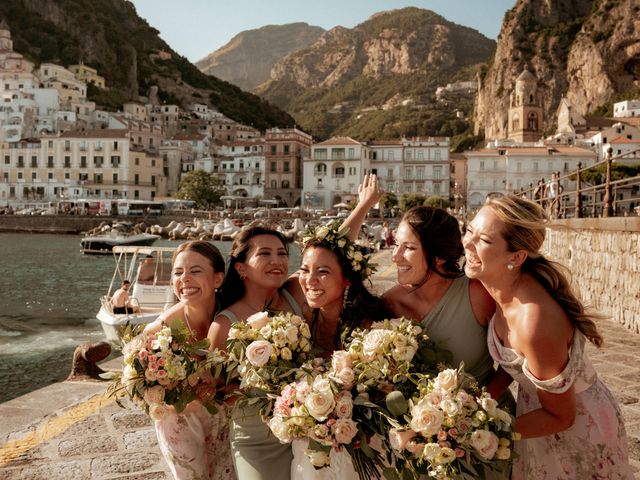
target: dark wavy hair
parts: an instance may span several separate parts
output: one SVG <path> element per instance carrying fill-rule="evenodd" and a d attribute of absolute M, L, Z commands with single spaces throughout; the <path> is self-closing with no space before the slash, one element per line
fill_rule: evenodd
<path fill-rule="evenodd" d="M 457 219 L 442 209 L 428 206 L 419 206 L 410 209 L 403 216 L 401 221 L 406 223 L 418 238 L 421 244 L 429 271 L 434 272 L 444 278 L 455 278 L 463 276 L 464 272 L 460 261 L 465 252 L 462 243 L 461 229 Z M 444 260 L 443 265 L 439 269 L 436 264 L 437 259 Z"/>
<path fill-rule="evenodd" d="M 281 241 L 288 255 L 289 251 L 288 243 L 284 234 L 280 232 L 275 224 L 261 220 L 257 220 L 242 228 L 234 238 L 228 262 L 225 279 L 220 289 L 220 295 L 221 309 L 224 309 L 240 300 L 244 296 L 246 289 L 243 281 L 235 268 L 236 263 L 245 263 L 251 246 L 249 242 L 254 237 L 260 235 L 270 235 L 275 237 Z"/>
<path fill-rule="evenodd" d="M 360 272 L 354 271 L 350 261 L 346 257 L 343 250 L 334 243 L 328 244 L 316 238 L 312 238 L 304 244 L 302 255 L 310 248 L 324 248 L 335 255 L 341 268 L 342 273 L 349 283 L 349 288 L 340 319 L 334 344 L 339 347 L 343 338 L 356 328 L 364 326 L 368 321 L 378 321 L 393 317 L 393 315 L 381 298 L 371 293 L 365 285 Z M 312 326 L 313 331 L 317 318 L 317 311 L 313 311 Z"/>

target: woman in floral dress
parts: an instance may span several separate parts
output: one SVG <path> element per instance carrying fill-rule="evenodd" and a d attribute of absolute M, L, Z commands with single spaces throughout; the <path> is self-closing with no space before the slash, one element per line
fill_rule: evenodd
<path fill-rule="evenodd" d="M 490 199 L 472 221 L 464 237 L 466 276 L 480 280 L 496 302 L 496 312 L 489 324 L 488 343 L 491 355 L 509 378 L 505 380 L 496 379 L 489 389 L 495 398 L 500 386 L 507 385 L 513 377 L 518 383 L 516 430 L 523 438 L 515 444 L 516 455 L 512 472 L 512 479 L 558 480 L 563 479 L 590 479 L 597 480 L 634 479 L 628 461 L 626 434 L 620 410 L 608 389 L 598 378 L 583 348 L 587 340 L 599 347 L 604 342 L 595 325 L 596 316 L 589 314 L 571 290 L 568 280 L 559 265 L 547 259 L 539 252 L 545 237 L 545 214 L 541 207 L 527 200 L 514 196 Z"/>
<path fill-rule="evenodd" d="M 154 421 L 160 449 L 176 480 L 231 480 L 235 477 L 229 444 L 229 427 L 226 414 L 222 408 L 216 415 L 211 415 L 198 400 L 189 403 L 181 413 L 171 412 L 163 418 Z M 160 330 L 166 323 L 178 319 L 189 328 L 195 342 L 207 337 L 211 328 L 214 332 L 217 327 L 211 327 L 217 304 L 216 291 L 224 280 L 224 260 L 216 247 L 206 241 L 193 241 L 183 243 L 176 249 L 172 261 L 172 285 L 179 302 L 161 315 L 158 319 L 145 328 L 145 333 L 149 334 Z M 218 347 L 225 348 L 225 343 L 213 338 L 211 348 Z"/>

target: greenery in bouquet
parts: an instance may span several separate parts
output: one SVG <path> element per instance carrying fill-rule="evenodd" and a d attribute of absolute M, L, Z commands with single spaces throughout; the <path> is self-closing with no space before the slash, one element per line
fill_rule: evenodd
<path fill-rule="evenodd" d="M 425 474 L 432 478 L 470 480 L 480 478 L 506 478 L 511 464 L 513 441 L 518 437 L 513 428 L 513 416 L 498 407 L 498 403 L 487 393 L 476 388 L 474 380 L 460 369 L 444 369 L 435 378 L 424 376 L 418 387 L 418 393 L 407 401 L 405 411 L 394 419 L 389 418 L 391 427 L 388 433 L 388 441 L 395 454 L 395 478 L 412 479 Z M 385 472 L 388 478 L 394 478 L 393 472 Z"/>
<path fill-rule="evenodd" d="M 225 398 L 224 389 L 218 388 L 226 382 L 226 353 L 218 350 L 208 351 L 209 340 L 194 341 L 192 334 L 181 320 L 173 320 L 154 334 L 143 333 L 144 324 L 126 328 L 123 338 L 124 345 L 122 350 L 124 366 L 122 372 L 113 376 L 108 392 L 115 397 L 119 405 L 124 406 L 120 399 L 126 397 L 142 408 L 155 420 L 163 418 L 171 407 L 180 414 L 191 401 L 198 400 L 213 414 L 217 412 Z"/>
<path fill-rule="evenodd" d="M 304 438 L 308 440 L 308 446 L 305 452 L 311 464 L 318 470 L 331 465 L 331 450 L 345 450 L 351 456 L 354 468 L 361 479 L 379 478 L 383 466 L 380 452 L 370 446 L 372 432 L 367 430 L 365 425 L 359 422 L 354 406 L 363 389 L 355 385 L 355 378 L 350 367 L 350 358 L 347 352 L 337 350 L 330 361 L 318 358 L 302 366 L 299 371 L 299 378 L 285 386 L 276 400 L 267 422 L 274 435 L 283 443 L 288 443 L 297 438 Z"/>
<path fill-rule="evenodd" d="M 238 322 L 231 326 L 228 338 L 229 366 L 230 375 L 240 378 L 239 403 L 258 404 L 263 414 L 268 413 L 275 398 L 288 383 L 295 379 L 299 368 L 303 363 L 311 358 L 310 330 L 308 324 L 300 317 L 289 312 L 275 314 L 265 311 L 250 316 L 245 322 Z"/>

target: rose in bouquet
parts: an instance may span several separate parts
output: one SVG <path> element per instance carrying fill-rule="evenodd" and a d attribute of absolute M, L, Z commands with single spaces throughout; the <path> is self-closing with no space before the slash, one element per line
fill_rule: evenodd
<path fill-rule="evenodd" d="M 497 406 L 497 402 L 488 393 L 476 390 L 462 368 L 456 369 L 444 369 L 434 378 L 425 376 L 420 384 L 418 393 L 408 401 L 406 412 L 390 422 L 392 427 L 388 434 L 389 444 L 394 451 L 397 470 L 409 472 L 414 479 L 423 474 L 440 479 L 461 479 L 492 478 L 496 475 L 506 477 L 512 454 L 512 443 L 516 437 L 511 415 Z"/>
<path fill-rule="evenodd" d="M 218 388 L 225 374 L 226 353 L 217 350 L 209 352 L 209 340 L 193 341 L 192 335 L 188 328 L 179 320 L 174 320 L 155 333 L 149 334 L 140 331 L 144 326 L 128 329 L 123 339 L 125 343 L 122 350 L 124 361 L 124 366 L 121 374 L 114 375 L 109 390 L 121 406 L 120 398 L 126 396 L 136 404 L 142 407 L 153 419 L 158 420 L 164 417 L 170 407 L 180 414 L 191 401 L 198 400 L 213 414 L 217 412 L 224 399 L 224 394 Z"/>
<path fill-rule="evenodd" d="M 250 404 L 258 404 L 264 415 L 268 412 L 275 397 L 279 394 L 283 387 L 296 378 L 299 367 L 310 358 L 311 346 L 310 339 L 311 335 L 308 324 L 299 316 L 289 313 L 279 313 L 272 316 L 266 311 L 251 315 L 244 323 L 237 322 L 231 327 L 228 338 L 229 371 L 240 379 L 240 401 Z"/>
<path fill-rule="evenodd" d="M 274 435 L 283 443 L 288 443 L 298 438 L 307 439 L 309 447 L 304 451 L 310 462 L 317 470 L 330 465 L 332 449 L 338 451 L 344 449 L 350 456 L 356 473 L 362 478 L 378 478 L 382 463 L 382 455 L 369 446 L 370 441 L 354 416 L 354 397 L 359 395 L 353 373 L 349 373 L 349 353 L 337 350 L 331 360 L 316 359 L 312 362 L 305 364 L 300 370 L 301 376 L 297 380 L 286 385 L 276 399 L 271 413 L 267 422 Z"/>

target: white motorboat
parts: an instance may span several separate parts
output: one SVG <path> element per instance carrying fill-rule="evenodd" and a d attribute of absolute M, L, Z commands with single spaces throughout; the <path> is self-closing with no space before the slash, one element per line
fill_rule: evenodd
<path fill-rule="evenodd" d="M 146 324 L 152 322 L 166 309 L 175 304 L 176 300 L 170 281 L 171 277 L 171 257 L 175 251 L 175 247 L 131 246 L 114 246 L 112 251 L 115 259 L 115 268 L 107 294 L 101 297 L 101 308 L 96 316 L 101 323 L 108 342 L 121 343 L 121 332 L 128 325 Z M 131 285 L 129 297 L 137 312 L 114 313 L 111 298 L 112 294 L 121 286 L 124 280 L 130 281 Z"/>
<path fill-rule="evenodd" d="M 115 246 L 150 246 L 161 237 L 158 235 L 145 233 L 130 235 L 125 235 L 114 230 L 103 235 L 89 236 L 83 237 L 80 242 L 82 253 L 89 254 L 109 254 Z"/>

